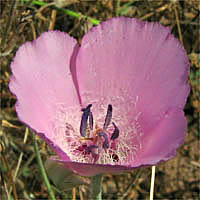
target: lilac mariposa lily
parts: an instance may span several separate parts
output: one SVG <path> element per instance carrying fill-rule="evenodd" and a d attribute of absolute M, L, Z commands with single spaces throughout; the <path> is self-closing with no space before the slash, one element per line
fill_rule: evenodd
<path fill-rule="evenodd" d="M 13 75 L 10 84 L 10 89 L 17 97 L 16 109 L 19 118 L 37 132 L 56 152 L 61 158 L 57 160 L 63 163 L 69 168 L 80 175 L 91 176 L 104 172 L 116 173 L 147 165 L 154 165 L 158 162 L 168 160 L 174 156 L 177 148 L 184 143 L 186 128 L 186 121 L 183 110 L 189 91 L 188 79 L 189 65 L 186 53 L 178 41 L 170 34 L 170 30 L 157 23 L 148 23 L 133 19 L 120 17 L 109 20 L 92 29 L 83 37 L 81 46 L 68 34 L 56 31 L 52 31 L 42 34 L 37 40 L 27 43 L 20 47 L 11 66 Z"/>

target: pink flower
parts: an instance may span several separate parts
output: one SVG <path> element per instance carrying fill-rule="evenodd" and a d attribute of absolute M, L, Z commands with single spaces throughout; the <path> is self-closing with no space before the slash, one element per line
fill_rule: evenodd
<path fill-rule="evenodd" d="M 42 34 L 37 40 L 27 43 L 20 47 L 11 66 L 13 75 L 10 84 L 10 89 L 17 97 L 16 109 L 19 118 L 37 132 L 56 152 L 60 157 L 59 161 L 78 174 L 88 176 L 106 172 L 111 173 L 116 173 L 147 165 L 154 165 L 161 161 L 165 161 L 175 156 L 176 151 L 184 142 L 186 127 L 186 121 L 183 110 L 189 91 L 188 79 L 189 65 L 186 52 L 176 38 L 170 34 L 170 30 L 157 23 L 142 22 L 136 19 L 120 17 L 109 20 L 92 29 L 83 37 L 81 46 L 68 34 L 57 31 L 52 31 Z"/>

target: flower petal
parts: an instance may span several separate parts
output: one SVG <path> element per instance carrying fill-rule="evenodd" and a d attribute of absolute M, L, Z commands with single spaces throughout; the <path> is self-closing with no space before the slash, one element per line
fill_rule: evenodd
<path fill-rule="evenodd" d="M 148 136 L 144 137 L 143 146 L 142 150 L 140 152 L 137 156 L 137 158 L 132 165 L 137 167 L 143 165 L 154 165 L 161 161 L 165 161 L 175 156 L 176 152 L 176 149 L 180 147 L 184 142 L 187 125 L 187 123 L 186 119 L 182 110 L 171 110 L 167 113 L 166 113 L 163 119 L 148 135 Z"/>
<path fill-rule="evenodd" d="M 64 163 L 66 167 L 79 174 L 85 176 L 93 176 L 102 173 L 113 173 L 111 174 L 126 172 L 138 167 L 145 166 L 154 165 L 161 161 L 165 161 L 173 157 L 176 153 L 176 149 L 180 147 L 184 143 L 185 135 L 186 128 L 187 124 L 184 115 L 183 111 L 177 110 L 172 110 L 168 112 L 160 123 L 148 136 L 144 138 L 144 144 L 145 144 L 140 152 L 137 156 L 137 158 L 130 166 L 110 165 L 90 164 L 74 162 L 63 160 L 57 159 L 58 162 Z"/>
<path fill-rule="evenodd" d="M 64 164 L 67 168 L 72 170 L 74 172 L 82 176 L 92 176 L 103 173 L 108 173 L 117 174 L 122 173 L 126 171 L 130 171 L 132 168 L 127 166 L 113 165 L 95 164 L 84 163 L 74 162 L 64 160 L 56 159 L 52 157 L 49 159 L 52 159 L 56 161 Z"/>
<path fill-rule="evenodd" d="M 164 27 L 158 23 L 147 23 L 134 19 L 121 17 L 109 20 L 92 29 L 84 36 L 80 50 L 77 56 L 77 75 L 83 107 L 90 103 L 98 102 L 99 107 L 105 106 L 104 113 L 108 104 L 114 105 L 113 110 L 119 109 L 121 114 L 127 117 L 121 117 L 121 121 L 127 118 L 131 121 L 136 117 L 141 125 L 145 134 L 154 128 L 167 110 L 173 107 L 183 109 L 189 92 L 189 86 L 187 81 L 189 70 L 187 55 L 180 43 L 170 33 L 169 29 Z M 97 109 L 96 114 L 100 112 L 100 109 Z"/>
<path fill-rule="evenodd" d="M 36 40 L 32 42 L 29 42 L 20 47 L 17 52 L 11 67 L 13 75 L 9 86 L 11 91 L 16 95 L 18 101 L 16 107 L 18 116 L 21 120 L 39 133 L 51 146 L 58 145 L 59 147 L 59 140 L 58 138 L 53 131 L 55 127 L 55 118 L 57 110 L 63 105 L 71 107 L 75 105 L 80 105 L 80 104 L 70 69 L 74 65 L 73 54 L 78 50 L 76 41 L 66 34 L 56 31 L 52 31 L 43 34 Z M 60 140 L 64 139 L 60 136 Z"/>

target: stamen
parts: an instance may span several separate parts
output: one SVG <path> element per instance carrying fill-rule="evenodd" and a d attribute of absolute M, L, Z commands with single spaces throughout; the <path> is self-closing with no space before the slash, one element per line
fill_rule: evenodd
<path fill-rule="evenodd" d="M 94 151 L 92 150 L 99 147 L 95 145 L 89 145 L 91 146 L 87 146 L 86 149 L 87 153 L 92 153 Z"/>
<path fill-rule="evenodd" d="M 89 124 L 90 130 L 93 130 L 93 115 L 91 111 L 90 110 L 89 117 Z"/>
<path fill-rule="evenodd" d="M 88 118 L 90 113 L 90 109 L 92 106 L 92 104 L 89 104 L 87 107 L 82 109 L 83 112 L 81 120 L 80 131 L 81 136 L 84 137 L 86 136 L 87 124 Z"/>
<path fill-rule="evenodd" d="M 94 160 L 93 162 L 95 163 L 98 159 L 99 157 L 99 155 L 94 152 L 94 148 L 95 149 L 99 147 L 95 145 L 91 145 L 87 147 L 86 146 L 86 151 L 87 153 L 91 153 Z"/>
<path fill-rule="evenodd" d="M 104 137 L 103 148 L 105 149 L 109 148 L 109 142 L 107 134 L 103 132 L 98 132 L 98 134 L 103 137 Z"/>
<path fill-rule="evenodd" d="M 112 116 L 112 105 L 110 104 L 109 103 L 106 116 L 103 128 L 103 130 L 106 130 L 107 128 L 110 124 Z"/>
<path fill-rule="evenodd" d="M 119 137 L 119 129 L 115 124 L 113 121 L 112 123 L 115 129 L 114 130 L 111 137 L 111 141 L 112 139 L 113 141 Z"/>
<path fill-rule="evenodd" d="M 61 106 L 56 114 L 55 123 L 53 129 L 55 132 L 55 136 L 52 136 L 52 140 L 55 140 L 56 144 L 60 144 L 64 151 L 73 162 L 85 163 L 92 164 L 90 163 L 117 165 L 129 165 L 136 157 L 142 146 L 142 142 L 141 137 L 142 133 L 142 129 L 137 119 L 132 120 L 129 122 L 126 118 L 126 114 L 117 107 L 118 102 L 115 109 L 114 104 L 108 104 L 104 105 L 95 101 L 91 105 L 89 101 L 81 110 L 78 105 L 74 107 L 68 108 L 65 104 Z M 125 109 L 129 109 L 130 105 L 127 106 L 125 101 L 121 102 L 121 103 Z M 96 108 L 95 110 L 95 117 L 93 110 L 94 104 Z M 56 135 L 61 135 L 61 141 Z M 111 99 L 105 99 L 105 103 Z M 104 114 L 101 112 L 104 107 Z M 95 118 L 97 114 L 97 121 Z"/>

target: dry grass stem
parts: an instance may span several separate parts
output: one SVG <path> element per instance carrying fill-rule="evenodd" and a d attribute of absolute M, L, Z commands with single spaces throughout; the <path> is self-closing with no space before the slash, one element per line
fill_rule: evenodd
<path fill-rule="evenodd" d="M 53 9 L 51 15 L 51 19 L 48 30 L 53 30 L 55 25 L 57 12 L 55 9 Z"/>
<path fill-rule="evenodd" d="M 72 200 L 76 200 L 76 189 L 75 186 L 72 190 Z"/>
<path fill-rule="evenodd" d="M 177 9 L 176 5 L 174 5 L 174 8 L 176 20 L 178 31 L 180 41 L 183 46 L 184 46 L 182 34 L 180 23 L 180 22 Z"/>
<path fill-rule="evenodd" d="M 21 163 L 23 156 L 23 154 L 25 153 L 21 152 L 19 157 L 18 160 L 17 166 L 15 171 L 14 178 L 13 177 L 14 182 L 15 182 L 18 172 L 20 168 Z M 26 127 L 24 138 L 23 144 L 24 143 L 25 145 L 29 134 L 28 128 Z"/>
<path fill-rule="evenodd" d="M 150 200 L 153 200 L 154 192 L 155 176 L 155 174 L 156 166 L 153 166 L 152 169 L 151 183 L 150 192 Z"/>
<path fill-rule="evenodd" d="M 2 151 L 2 156 L 1 156 L 3 161 L 5 164 L 8 171 L 9 177 L 11 184 L 11 185 L 13 189 L 13 191 L 14 199 L 17 200 L 18 198 L 16 189 L 15 182 L 14 183 L 12 172 L 10 168 L 7 160 Z"/>

